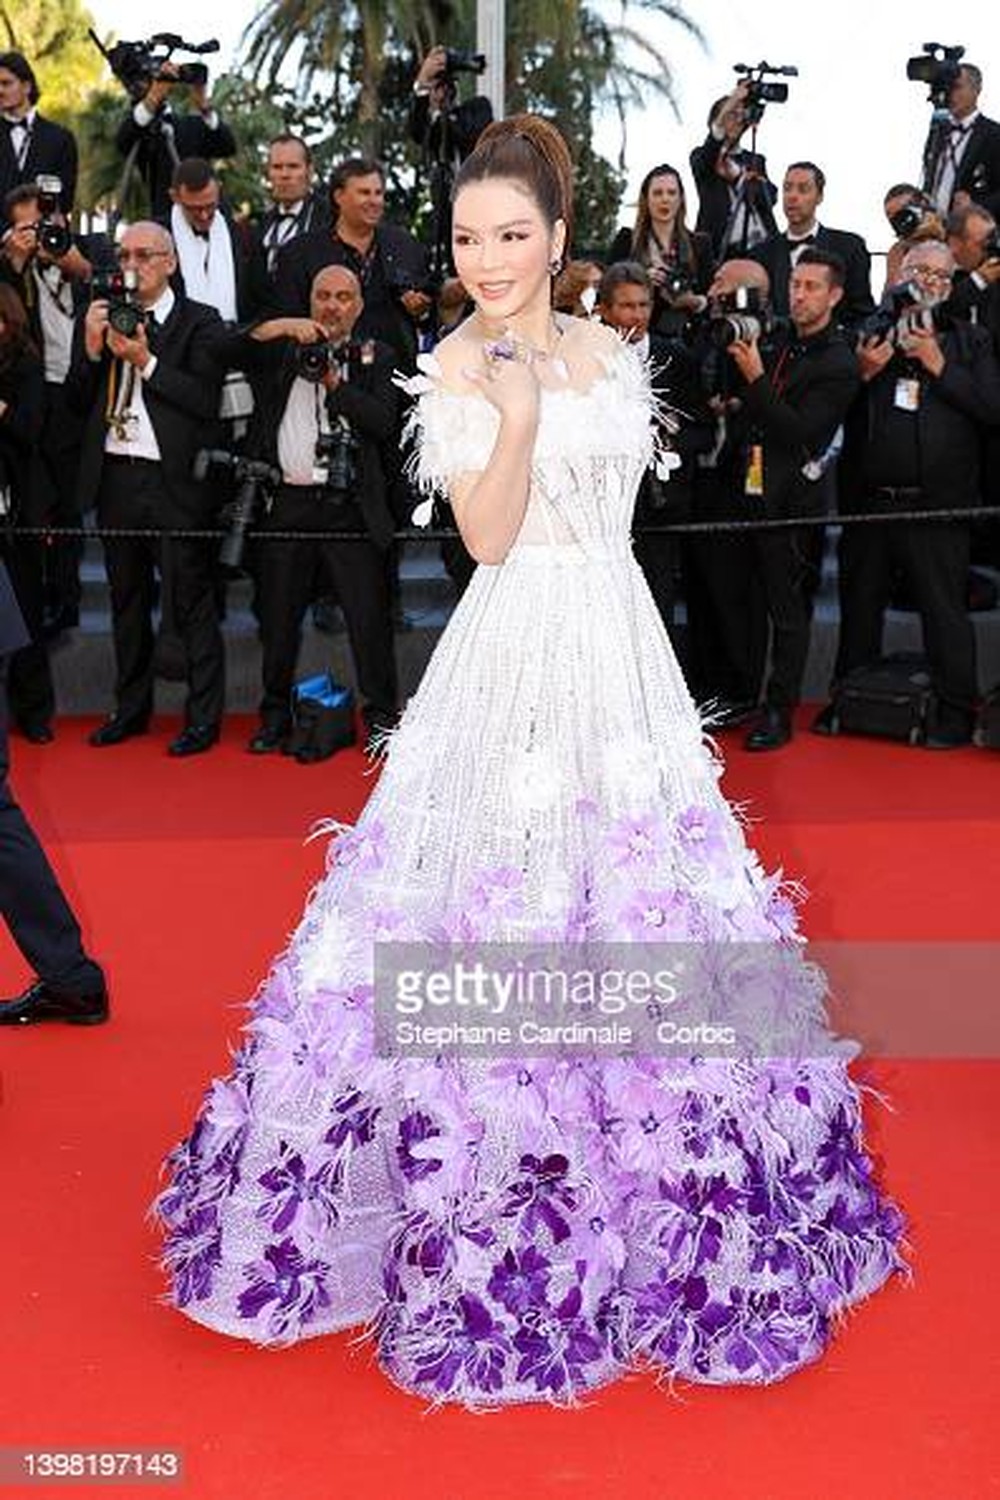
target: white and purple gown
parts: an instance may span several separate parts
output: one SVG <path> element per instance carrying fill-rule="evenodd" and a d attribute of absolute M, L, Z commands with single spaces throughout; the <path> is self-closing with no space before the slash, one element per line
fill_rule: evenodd
<path fill-rule="evenodd" d="M 393 738 L 379 782 L 355 827 L 340 829 L 297 929 L 258 993 L 229 1077 L 212 1083 L 190 1135 L 168 1158 L 169 1182 L 157 1200 L 173 1304 L 209 1328 L 271 1346 L 346 1329 L 367 1329 L 390 1378 L 428 1400 L 484 1407 L 538 1400 L 566 1402 L 635 1367 L 708 1384 L 773 1382 L 818 1357 L 840 1315 L 903 1268 L 901 1215 L 881 1194 L 862 1140 L 860 1095 L 835 1047 L 794 1058 L 560 1055 L 474 1060 L 378 1057 L 373 1042 L 373 952 L 376 941 L 684 940 L 801 950 L 794 904 L 780 876 L 765 873 L 718 786 L 719 768 L 629 543 L 635 491 L 651 457 L 651 400 L 646 372 L 631 349 L 606 345 L 597 381 L 543 392 L 526 520 L 503 564 L 478 567 Z M 427 491 L 487 465 L 500 419 L 481 394 L 449 393 L 426 360 L 412 419 L 418 479 Z M 814 966 L 804 965 L 791 1009 L 825 1026 Z"/>

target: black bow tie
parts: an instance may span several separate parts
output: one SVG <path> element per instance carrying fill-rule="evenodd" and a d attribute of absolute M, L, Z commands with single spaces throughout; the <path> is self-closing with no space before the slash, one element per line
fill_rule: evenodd
<path fill-rule="evenodd" d="M 786 239 L 791 249 L 795 249 L 812 245 L 816 243 L 816 236 L 814 232 L 813 234 L 798 238 L 793 238 L 786 234 Z"/>

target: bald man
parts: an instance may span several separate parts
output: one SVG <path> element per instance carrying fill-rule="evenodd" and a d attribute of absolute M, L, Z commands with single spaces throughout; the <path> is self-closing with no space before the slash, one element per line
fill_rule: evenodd
<path fill-rule="evenodd" d="M 86 418 L 80 474 L 80 499 L 84 510 L 95 503 L 102 528 L 147 532 L 149 536 L 104 538 L 116 659 L 114 713 L 91 735 L 90 744 L 104 749 L 147 731 L 153 706 L 154 640 L 152 621 L 155 575 L 160 571 L 162 609 L 184 644 L 189 679 L 184 728 L 168 747 L 174 757 L 202 753 L 217 741 L 224 703 L 224 656 L 214 597 L 213 544 L 193 539 L 162 539 L 162 530 L 210 528 L 214 518 L 213 493 L 191 476 L 197 450 L 209 444 L 219 399 L 220 371 L 215 355 L 224 328 L 217 312 L 176 293 L 169 284 L 177 262 L 170 232 L 155 222 L 139 222 L 126 229 L 117 254 L 138 316 L 134 330 L 121 322 L 120 310 L 97 297 L 77 325 L 66 399 Z"/>
<path fill-rule="evenodd" d="M 319 567 L 329 574 L 345 616 L 365 722 L 370 735 L 390 727 L 395 720 L 397 692 L 387 555 L 394 533 L 386 465 L 398 440 L 397 402 L 392 377 L 395 360 L 389 347 L 353 336 L 364 307 L 359 279 L 346 267 L 332 264 L 316 273 L 311 286 L 310 317 L 271 319 L 227 340 L 227 360 L 249 372 L 255 389 L 255 412 L 247 452 L 279 468 L 283 479 L 260 523 L 262 531 L 303 531 L 311 534 L 298 541 L 261 541 L 257 567 L 263 657 L 260 726 L 247 747 L 255 755 L 285 749 L 291 725 L 291 700 L 303 622 Z M 326 758 L 313 746 L 298 750 L 300 762 Z"/>

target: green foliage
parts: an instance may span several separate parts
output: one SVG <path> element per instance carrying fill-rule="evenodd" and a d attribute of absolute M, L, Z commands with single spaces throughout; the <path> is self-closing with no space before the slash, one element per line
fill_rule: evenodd
<path fill-rule="evenodd" d="M 0 0 L 0 50 L 18 50 L 28 58 L 36 74 L 41 95 L 41 107 L 47 116 L 69 124 L 86 104 L 89 94 L 101 81 L 104 65 L 99 52 L 88 36 L 88 28 L 94 25 L 92 14 L 79 0 L 15 0 Z"/>

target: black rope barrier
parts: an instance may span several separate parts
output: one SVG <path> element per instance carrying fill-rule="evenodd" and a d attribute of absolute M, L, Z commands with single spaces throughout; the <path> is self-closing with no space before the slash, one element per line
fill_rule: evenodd
<path fill-rule="evenodd" d="M 904 510 L 774 518 L 770 517 L 736 520 L 673 522 L 662 526 L 644 525 L 633 529 L 632 536 L 734 534 L 811 527 L 898 524 L 904 522 L 931 523 L 1000 519 L 1000 505 L 940 509 Z M 0 527 L 0 539 L 20 537 L 42 540 L 71 539 L 176 539 L 218 541 L 230 534 L 223 528 L 153 528 L 29 526 L 14 524 Z M 295 541 L 302 540 L 371 541 L 370 533 L 359 530 L 286 530 L 249 528 L 245 534 L 247 541 Z M 461 535 L 455 527 L 410 527 L 397 530 L 392 539 L 398 542 L 453 540 Z"/>

